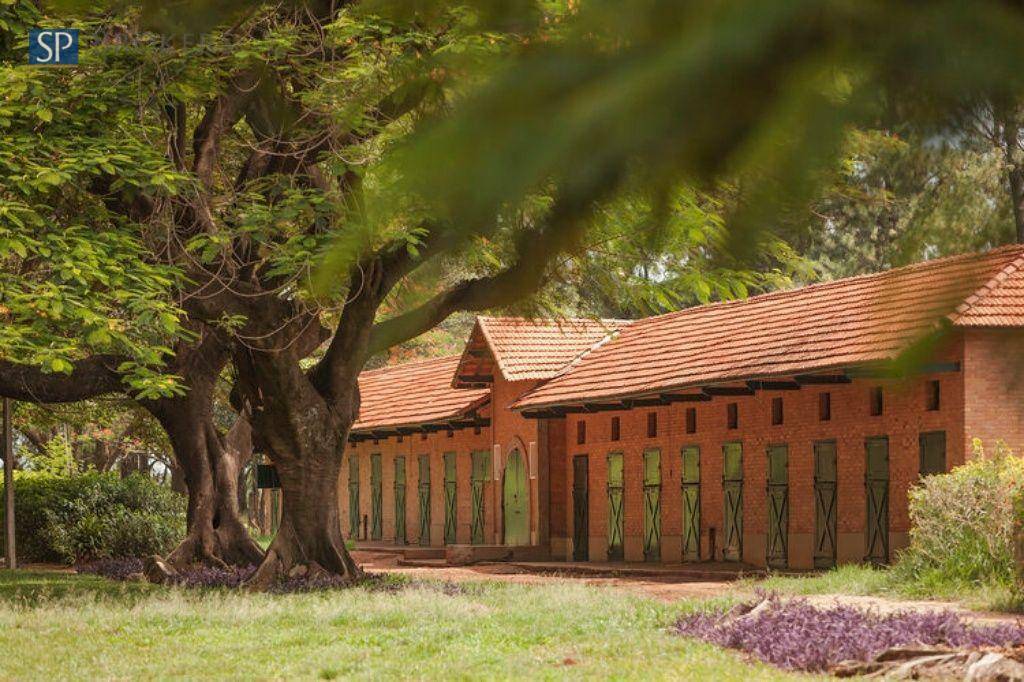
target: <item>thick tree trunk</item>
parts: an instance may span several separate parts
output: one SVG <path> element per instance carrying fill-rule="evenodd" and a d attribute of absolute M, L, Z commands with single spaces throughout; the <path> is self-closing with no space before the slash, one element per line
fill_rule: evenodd
<path fill-rule="evenodd" d="M 257 589 L 264 589 L 285 576 L 315 576 L 324 573 L 356 579 L 361 573 L 345 546 L 341 530 L 337 482 L 340 471 L 340 457 L 333 450 L 304 464 L 278 465 L 282 494 L 282 515 L 279 530 L 267 551 L 265 558 L 249 585 Z"/>
<path fill-rule="evenodd" d="M 298 357 L 282 353 L 250 353 L 246 350 L 236 355 L 236 366 L 240 367 L 240 389 L 251 407 L 253 430 L 260 447 L 274 463 L 281 483 L 282 513 L 280 527 L 249 587 L 264 590 L 278 580 L 290 577 L 326 574 L 355 580 L 362 574 L 345 547 L 340 524 L 338 485 L 344 447 L 357 404 L 354 384 L 352 394 L 328 403 L 301 369 Z"/>
<path fill-rule="evenodd" d="M 186 395 L 143 403 L 144 407 L 158 420 L 168 435 L 177 464 L 183 474 L 188 493 L 186 537 L 166 559 L 174 568 L 196 563 L 223 567 L 227 565 L 246 566 L 258 564 L 265 554 L 251 537 L 239 511 L 238 500 L 238 472 L 252 455 L 251 430 L 244 417 L 240 417 L 226 436 L 222 436 L 214 425 L 213 398 L 218 376 L 227 359 L 226 354 L 215 340 L 209 337 L 195 347 L 179 352 L 180 372 L 188 385 Z"/>
<path fill-rule="evenodd" d="M 151 409 L 168 434 L 178 463 L 183 472 L 188 491 L 187 536 L 167 558 L 168 563 L 176 567 L 197 563 L 220 566 L 233 565 L 243 566 L 259 564 L 264 553 L 250 536 L 238 508 L 237 493 L 238 470 L 252 453 L 229 447 L 230 439 L 222 439 L 213 424 L 212 415 L 204 407 L 193 404 L 201 401 L 200 391 L 191 392 L 184 397 L 161 402 L 162 406 Z"/>

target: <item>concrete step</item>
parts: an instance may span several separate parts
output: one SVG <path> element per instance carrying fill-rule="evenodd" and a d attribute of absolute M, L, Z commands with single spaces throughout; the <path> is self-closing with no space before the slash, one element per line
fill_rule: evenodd
<path fill-rule="evenodd" d="M 421 547 L 415 546 L 413 547 L 406 547 L 403 553 L 403 558 L 407 560 L 441 560 L 445 559 L 445 547 Z"/>

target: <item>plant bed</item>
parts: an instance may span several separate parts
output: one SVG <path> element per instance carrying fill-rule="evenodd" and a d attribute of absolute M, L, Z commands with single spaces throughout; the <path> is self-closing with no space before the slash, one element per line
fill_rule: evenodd
<path fill-rule="evenodd" d="M 675 633 L 744 652 L 756 658 L 787 670 L 864 674 L 905 665 L 913 658 L 1005 649 L 1013 658 L 1012 649 L 1024 645 L 1024 622 L 993 625 L 970 625 L 952 611 L 902 612 L 882 614 L 839 605 L 828 608 L 817 608 L 800 599 L 784 600 L 771 596 L 758 601 L 741 604 L 726 611 L 696 613 L 682 617 L 671 627 Z M 857 663 L 885 664 L 889 660 L 895 665 L 858 666 Z M 962 663 L 974 664 L 978 657 L 968 662 L 964 655 Z"/>
<path fill-rule="evenodd" d="M 427 587 L 449 595 L 462 594 L 466 589 L 459 583 L 412 580 L 385 573 L 366 573 L 361 578 L 354 580 L 324 574 L 287 576 L 276 583 L 268 591 L 275 593 L 295 593 L 359 587 L 381 592 L 395 592 L 410 588 Z M 256 566 L 223 568 L 195 565 L 176 572 L 168 584 L 186 588 L 240 588 L 255 572 Z M 132 581 L 145 582 L 144 561 L 136 557 L 123 557 L 97 560 L 75 566 L 78 573 L 96 575 L 118 581 Z"/>

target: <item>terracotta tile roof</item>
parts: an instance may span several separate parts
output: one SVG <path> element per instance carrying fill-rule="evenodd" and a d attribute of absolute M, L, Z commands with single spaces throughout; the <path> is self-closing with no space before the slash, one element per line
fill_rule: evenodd
<path fill-rule="evenodd" d="M 385 429 L 444 421 L 462 416 L 487 402 L 490 392 L 486 389 L 456 389 L 451 386 L 451 380 L 459 361 L 459 355 L 400 364 L 362 372 L 359 378 L 361 405 L 359 417 L 351 430 L 358 431 Z"/>
<path fill-rule="evenodd" d="M 557 320 L 547 319 L 535 320 L 516 317 L 483 317 L 478 317 L 452 384 L 458 386 L 477 385 L 481 383 L 464 377 L 488 377 L 493 374 L 495 362 L 503 377 L 510 381 L 550 379 L 564 369 L 567 365 L 629 323 L 623 320 L 574 318 Z"/>
<path fill-rule="evenodd" d="M 971 296 L 962 303 L 951 317 L 952 321 L 959 326 L 1024 326 L 1024 254 L 1015 259 Z"/>
<path fill-rule="evenodd" d="M 712 304 L 636 321 L 622 329 L 616 338 L 587 354 L 579 362 L 519 399 L 513 406 L 518 409 L 653 394 L 667 390 L 831 369 L 894 358 L 902 349 L 947 318 L 955 324 L 1024 324 L 1024 247 L 1013 245 L 988 252 L 939 259 L 881 273 L 850 278 L 728 302 Z"/>

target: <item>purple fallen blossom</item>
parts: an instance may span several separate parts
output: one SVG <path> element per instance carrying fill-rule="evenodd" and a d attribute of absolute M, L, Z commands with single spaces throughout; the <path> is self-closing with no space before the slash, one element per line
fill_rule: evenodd
<path fill-rule="evenodd" d="M 772 596 L 766 609 L 747 618 L 729 618 L 723 612 L 694 614 L 681 617 L 671 629 L 678 634 L 703 640 L 724 647 L 746 652 L 764 661 L 785 669 L 813 672 L 825 671 L 843 660 L 870 661 L 878 654 L 892 647 L 912 645 L 943 645 L 955 648 L 975 648 L 989 646 L 1014 646 L 1024 644 L 1024 626 L 1021 622 L 990 625 L 970 625 L 953 611 L 902 611 L 884 615 L 840 605 L 829 608 L 815 608 L 803 600 L 782 601 Z M 749 612 L 755 604 L 748 604 L 736 611 Z"/>
<path fill-rule="evenodd" d="M 176 583 L 182 586 L 192 588 L 202 587 L 219 588 L 236 588 L 240 586 L 254 574 L 257 566 L 237 567 L 229 567 L 225 568 L 196 565 L 187 568 L 179 572 Z"/>

